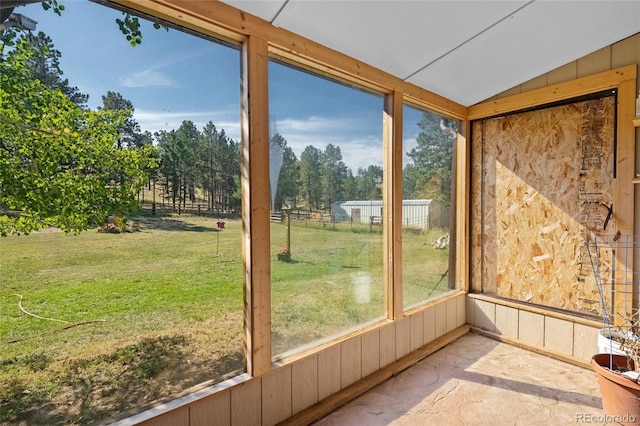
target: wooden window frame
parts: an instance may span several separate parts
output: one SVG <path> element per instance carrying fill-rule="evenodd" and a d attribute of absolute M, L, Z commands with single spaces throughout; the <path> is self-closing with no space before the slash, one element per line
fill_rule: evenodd
<path fill-rule="evenodd" d="M 242 45 L 242 109 L 241 113 L 242 135 L 243 239 L 243 258 L 245 273 L 245 323 L 247 370 L 249 376 L 257 377 L 268 374 L 272 369 L 270 329 L 271 308 L 270 303 L 269 211 L 268 164 L 263 158 L 268 158 L 268 61 L 270 57 L 289 62 L 318 74 L 361 87 L 384 95 L 383 128 L 384 169 L 383 210 L 387 216 L 384 228 L 385 305 L 388 319 L 399 321 L 408 313 L 403 313 L 401 254 L 402 172 L 402 109 L 404 100 L 409 99 L 417 106 L 460 121 L 464 123 L 456 141 L 455 154 L 455 211 L 459 213 L 453 231 L 455 239 L 455 264 L 457 288 L 467 291 L 468 213 L 467 181 L 468 177 L 467 108 L 441 96 L 423 89 L 348 56 L 339 53 L 221 2 L 190 0 L 115 0 L 114 3 L 219 39 Z"/>

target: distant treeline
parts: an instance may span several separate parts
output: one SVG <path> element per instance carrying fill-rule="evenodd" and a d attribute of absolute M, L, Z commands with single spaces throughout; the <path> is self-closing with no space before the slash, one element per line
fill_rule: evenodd
<path fill-rule="evenodd" d="M 176 209 L 187 204 L 202 201 L 208 210 L 225 211 L 239 211 L 241 204 L 240 181 L 240 143 L 230 138 L 210 121 L 200 130 L 190 121 L 184 121 L 177 130 L 157 132 L 153 135 L 158 149 L 159 167 L 151 174 L 151 179 L 162 187 L 164 198 Z M 278 133 L 270 139 L 271 210 L 279 210 L 284 204 L 314 211 L 330 211 L 331 203 L 340 200 L 382 200 L 382 185 L 383 175 L 381 166 L 371 165 L 354 171 L 343 162 L 341 148 L 330 143 L 323 149 L 308 145 L 298 158 L 282 135 Z M 434 199 L 447 208 L 450 204 L 453 139 L 451 124 L 436 114 L 425 112 L 419 125 L 422 129 L 417 138 L 417 146 L 406 154 L 413 160 L 403 170 L 404 199 L 422 198 Z"/>

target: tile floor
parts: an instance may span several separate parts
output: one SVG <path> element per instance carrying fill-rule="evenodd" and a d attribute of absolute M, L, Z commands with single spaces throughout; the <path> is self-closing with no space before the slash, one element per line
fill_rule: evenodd
<path fill-rule="evenodd" d="M 469 333 L 463 337 L 316 422 L 315 426 L 344 425 L 362 426 L 391 425 L 542 425 L 618 424 L 603 412 L 596 374 L 592 371 L 476 334 Z"/>

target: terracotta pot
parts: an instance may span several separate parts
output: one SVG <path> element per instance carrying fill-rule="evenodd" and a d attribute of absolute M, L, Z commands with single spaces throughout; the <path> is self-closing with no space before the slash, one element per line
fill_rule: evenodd
<path fill-rule="evenodd" d="M 640 384 L 609 369 L 611 360 L 613 366 L 627 368 L 628 364 L 628 359 L 626 355 L 597 354 L 592 357 L 591 364 L 597 375 L 600 388 L 604 411 L 607 414 L 614 417 L 613 420 L 624 425 L 637 425 L 640 421 Z"/>

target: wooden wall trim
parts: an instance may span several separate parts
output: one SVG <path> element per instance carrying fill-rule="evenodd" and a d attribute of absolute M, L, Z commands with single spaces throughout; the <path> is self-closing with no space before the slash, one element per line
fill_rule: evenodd
<path fill-rule="evenodd" d="M 384 205 L 385 218 L 384 223 L 384 246 L 387 254 L 384 260 L 386 306 L 388 314 L 388 318 L 398 320 L 402 318 L 403 313 L 402 280 L 402 170 L 403 111 L 403 94 L 397 91 L 386 97 L 385 101 L 383 125 L 384 163 L 383 171 Z"/>
<path fill-rule="evenodd" d="M 468 139 L 470 122 L 466 120 L 461 123 L 461 128 L 457 135 L 455 148 L 454 152 L 455 156 L 454 170 L 455 182 L 455 186 L 452 191 L 455 195 L 454 221 L 451 222 L 455 225 L 452 239 L 455 243 L 453 258 L 455 269 L 456 288 L 468 292 L 469 288 L 470 259 L 469 254 L 471 245 L 469 237 L 470 235 L 470 222 L 468 213 L 470 208 L 470 187 L 469 183 L 471 174 L 470 140 Z"/>
<path fill-rule="evenodd" d="M 333 411 L 338 407 L 364 393 L 379 384 L 408 368 L 440 349 L 468 333 L 470 329 L 470 325 L 463 325 L 440 337 L 370 375 L 332 395 L 316 404 L 296 414 L 279 425 L 296 425 L 309 424 L 319 419 Z"/>
<path fill-rule="evenodd" d="M 470 331 L 473 333 L 479 334 L 493 339 L 497 341 L 505 343 L 528 350 L 532 352 L 537 353 L 582 367 L 586 369 L 591 369 L 590 363 L 581 360 L 572 356 L 569 356 L 558 352 L 525 343 L 520 340 L 512 338 L 496 333 L 471 326 Z"/>
<path fill-rule="evenodd" d="M 634 235 L 635 201 L 634 175 L 636 171 L 636 146 L 634 125 L 637 70 L 637 64 L 627 66 L 532 91 L 482 103 L 469 108 L 469 120 L 481 119 L 589 94 L 611 89 L 617 90 L 616 166 L 617 174 L 613 180 L 614 229 L 607 232 L 611 234 L 618 232 L 627 236 Z M 633 258 L 627 264 L 628 269 L 626 273 L 630 274 L 637 269 L 638 265 L 633 265 Z M 615 303 L 620 306 L 633 306 L 632 299 L 626 302 L 621 300 Z M 616 299 L 627 297 L 616 293 Z"/>
<path fill-rule="evenodd" d="M 628 66 L 563 83 L 507 97 L 485 102 L 469 107 L 468 112 L 468 120 L 474 120 L 494 116 L 576 97 L 618 87 L 623 81 L 635 81 L 637 72 L 637 65 Z"/>
<path fill-rule="evenodd" d="M 602 322 L 585 318 L 576 315 L 566 314 L 553 310 L 527 304 L 528 303 L 503 299 L 489 295 L 474 293 L 470 293 L 466 296 L 471 299 L 479 300 L 528 312 L 534 313 L 567 321 L 592 327 L 600 327 Z"/>
<path fill-rule="evenodd" d="M 271 371 L 271 318 L 270 257 L 263 254 L 270 252 L 270 217 L 269 162 L 264 160 L 269 158 L 269 123 L 268 100 L 268 46 L 265 40 L 252 36 L 243 44 L 242 77 L 243 85 L 241 113 L 242 141 L 242 155 L 243 239 L 245 247 L 243 251 L 245 275 L 244 283 L 246 352 L 247 356 L 247 372 L 253 376 L 261 376 Z"/>
<path fill-rule="evenodd" d="M 617 152 L 617 175 L 615 180 L 617 185 L 616 198 L 614 202 L 614 214 L 617 221 L 616 225 L 624 235 L 634 235 L 634 194 L 635 160 L 636 155 L 635 128 L 632 121 L 635 116 L 636 79 L 621 81 L 618 87 Z"/>

